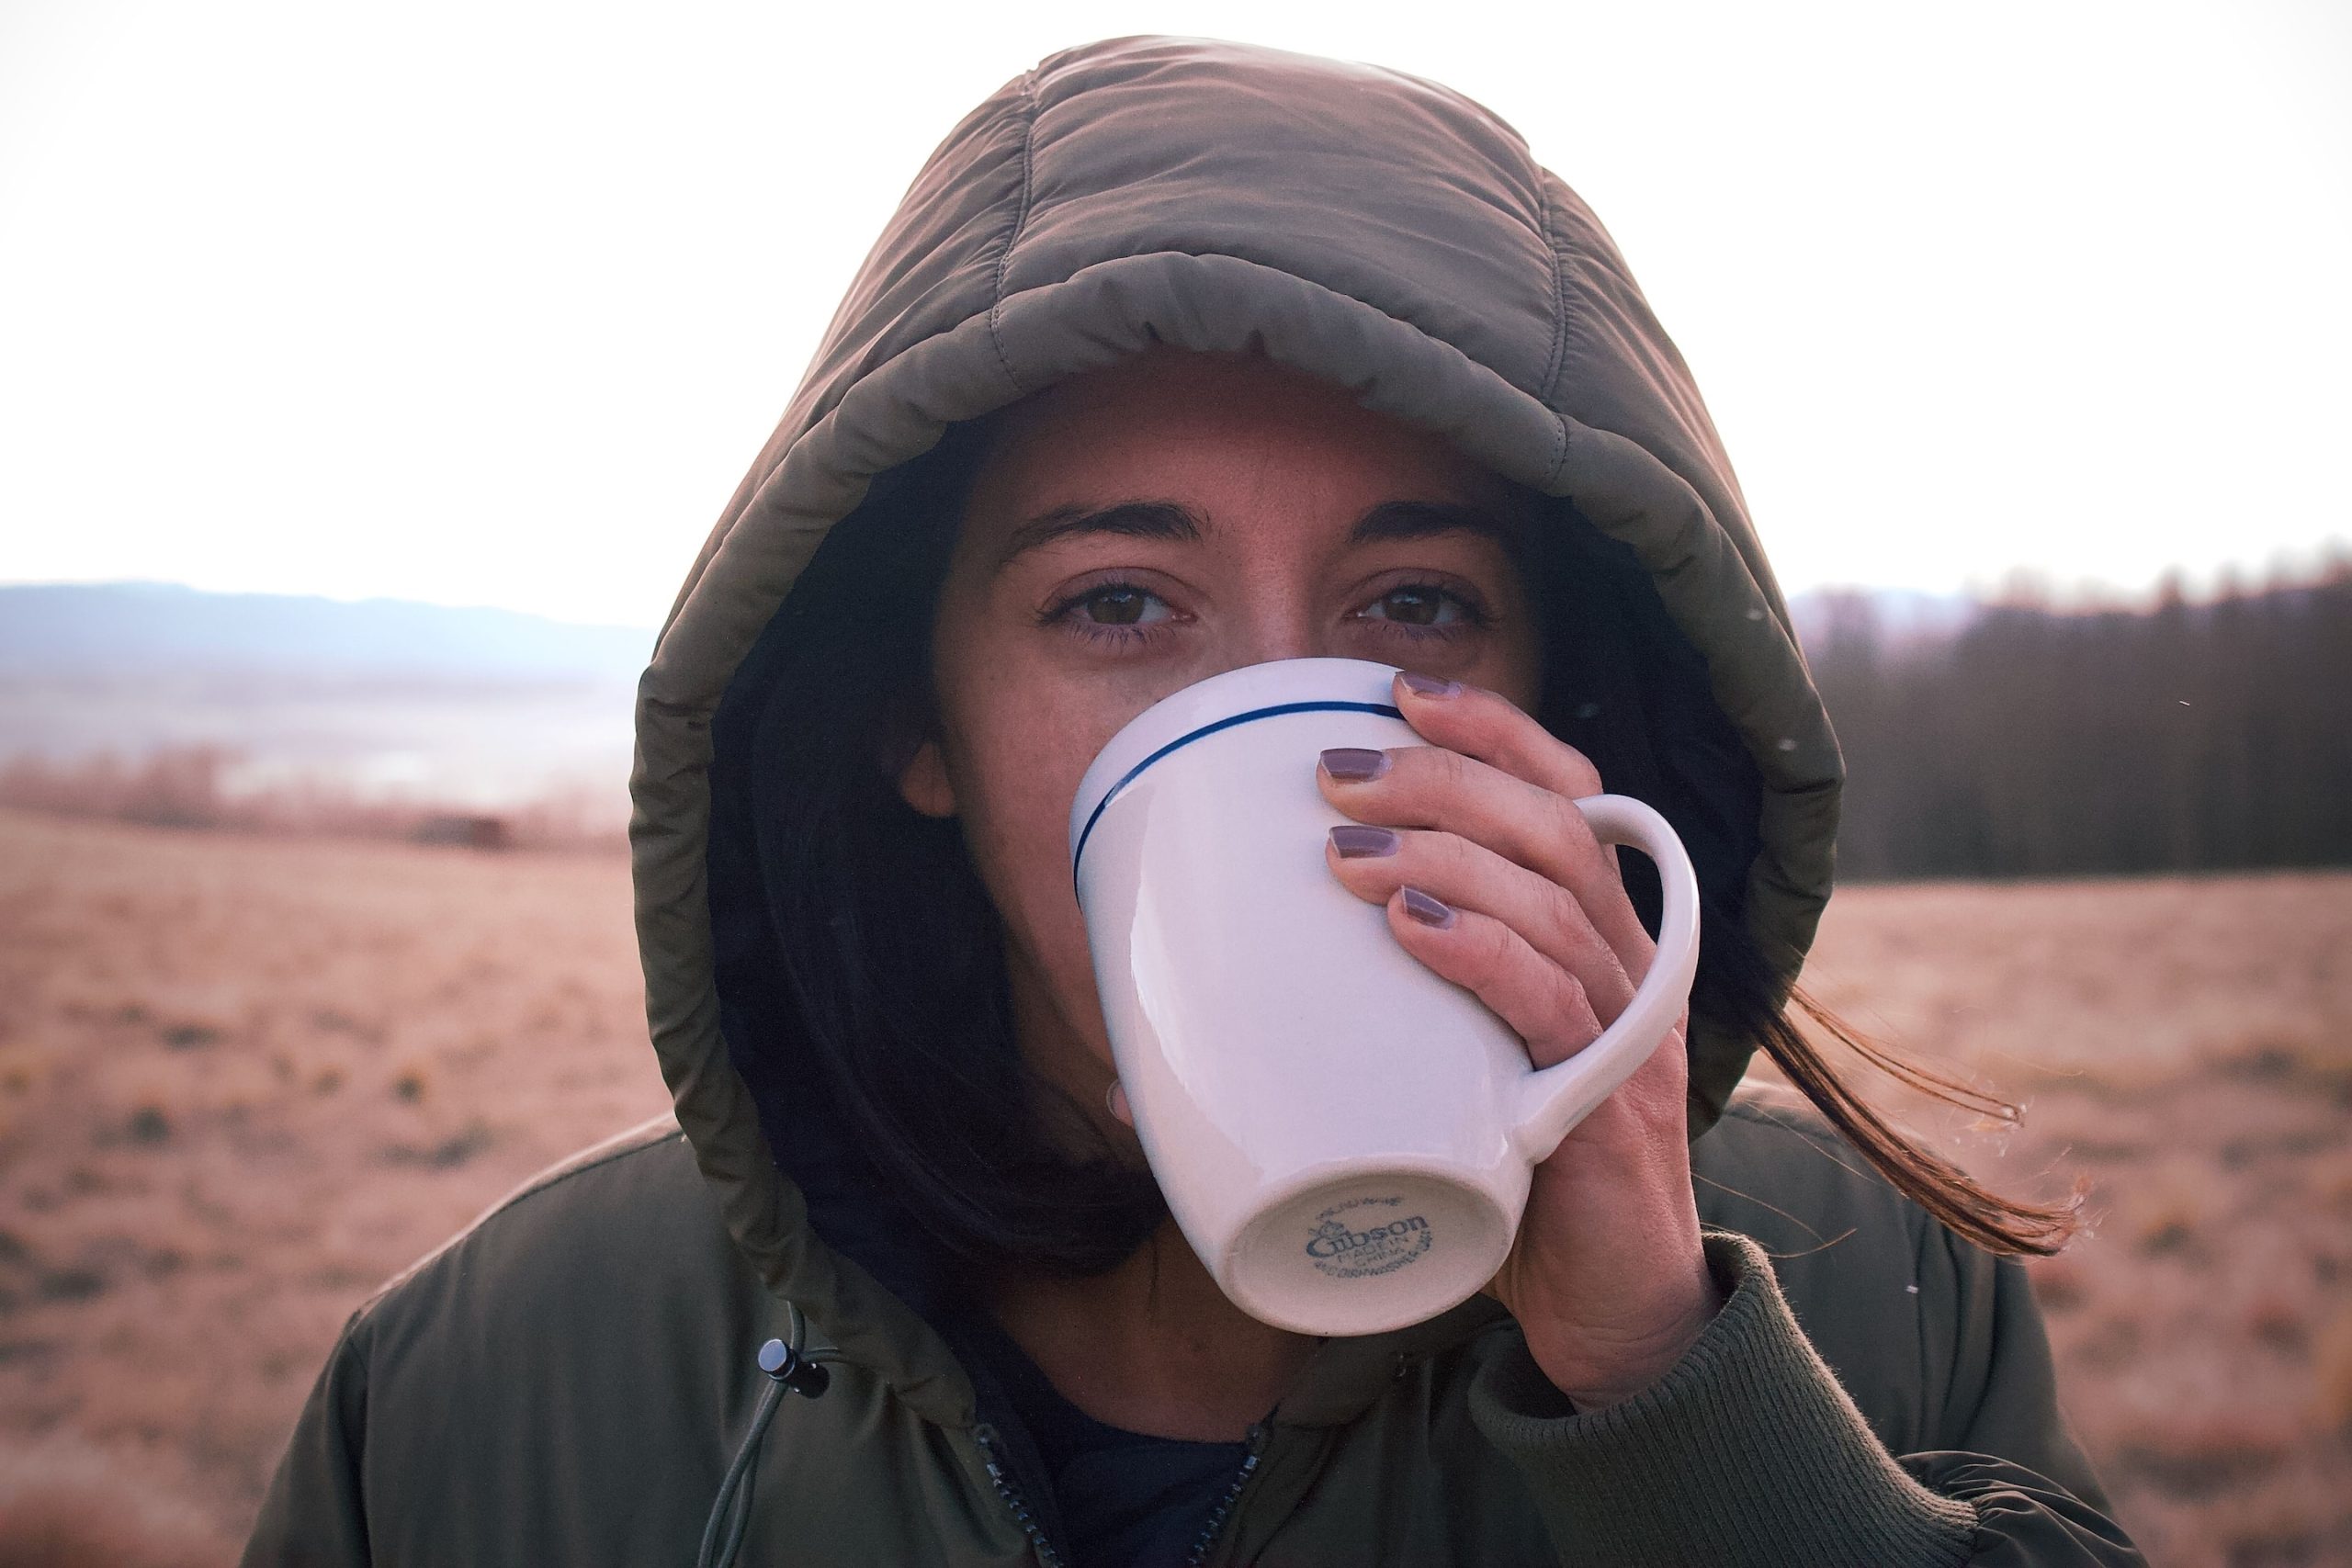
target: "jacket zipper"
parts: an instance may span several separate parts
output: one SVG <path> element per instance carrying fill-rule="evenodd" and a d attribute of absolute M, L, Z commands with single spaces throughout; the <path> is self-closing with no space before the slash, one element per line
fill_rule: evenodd
<path fill-rule="evenodd" d="M 1000 1464 L 996 1447 L 998 1435 L 993 1426 L 983 1423 L 974 1427 L 974 1436 L 983 1450 L 985 1468 L 1000 1497 L 1005 1502 L 1012 1516 L 1030 1539 L 1041 1568 L 1066 1568 L 1066 1561 L 1050 1540 L 1038 1519 L 1012 1480 L 1007 1467 Z"/>
<path fill-rule="evenodd" d="M 1267 1428 L 1261 1424 L 1250 1427 L 1249 1450 L 1239 1468 L 1204 1524 L 1185 1563 L 1185 1568 L 1202 1568 L 1226 1521 L 1258 1467 L 1267 1436 Z"/>
<path fill-rule="evenodd" d="M 1066 1561 L 1046 1535 L 1035 1514 L 1020 1493 L 1006 1467 L 999 1462 L 996 1447 L 998 1436 L 992 1425 L 981 1424 L 974 1428 L 974 1435 L 983 1450 L 985 1469 L 996 1491 L 1029 1539 L 1042 1568 L 1067 1568 Z M 1249 1436 L 1250 1446 L 1242 1462 L 1204 1525 L 1186 1561 L 1185 1568 L 1202 1568 L 1224 1525 L 1258 1467 L 1269 1431 L 1262 1424 L 1251 1427 Z"/>

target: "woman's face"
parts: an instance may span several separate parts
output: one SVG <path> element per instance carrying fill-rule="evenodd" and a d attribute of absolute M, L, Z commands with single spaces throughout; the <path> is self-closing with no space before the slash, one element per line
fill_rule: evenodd
<path fill-rule="evenodd" d="M 1510 489 L 1434 436 L 1360 407 L 1336 389 L 1260 359 L 1158 351 L 1061 384 L 1009 411 L 977 475 L 936 610 L 933 670 L 940 727 L 900 776 L 903 797 L 926 815 L 957 817 L 978 874 L 1003 919 L 1017 1032 L 1030 1061 L 1111 1128 L 1102 1100 L 1114 1075 L 1067 861 L 1068 814 L 1085 768 L 1114 732 L 1156 701 L 1210 675 L 1252 663 L 1306 656 L 1360 657 L 1490 687 L 1532 712 L 1541 656 L 1535 623 L 1504 538 L 1521 525 Z"/>

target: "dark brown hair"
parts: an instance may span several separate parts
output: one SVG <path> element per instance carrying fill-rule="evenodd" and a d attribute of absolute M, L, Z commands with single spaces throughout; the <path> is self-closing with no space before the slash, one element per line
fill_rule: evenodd
<path fill-rule="evenodd" d="M 1948 1070 L 1869 1039 L 1797 987 L 1789 989 L 1740 917 L 1744 877 L 1760 846 L 1757 811 L 1761 784 L 1751 755 L 1710 694 L 1703 661 L 1668 617 L 1648 574 L 1627 547 L 1599 534 L 1567 503 L 1528 498 L 1546 525 L 1529 530 L 1521 566 L 1548 618 L 1540 721 L 1590 758 L 1611 790 L 1645 799 L 1669 819 L 1690 851 L 1702 882 L 1702 953 L 1691 1000 L 1693 1021 L 1753 1044 L 1893 1186 L 1960 1235 L 1998 1255 L 2054 1255 L 2075 1232 L 2082 1193 L 2052 1205 L 2003 1198 L 1904 1134 L 1843 1076 L 1798 1017 L 1838 1047 L 1918 1092 L 2008 1124 L 2018 1119 L 2018 1108 Z M 1637 855 L 1621 861 L 1635 905 L 1655 932 L 1658 895 L 1652 867 Z"/>
<path fill-rule="evenodd" d="M 1007 1263 L 1084 1274 L 1126 1258 L 1166 1215 L 1150 1172 L 1104 1142 L 1074 1157 L 1093 1123 L 1024 1064 L 1010 1025 L 1000 920 L 966 853 L 957 822 L 922 817 L 898 796 L 894 778 L 916 742 L 933 728 L 931 625 L 969 485 L 988 441 L 985 422 L 952 428 L 933 453 L 880 477 L 859 509 L 831 531 L 729 686 L 714 724 L 710 893 L 723 1030 L 772 1147 L 802 1187 L 820 1232 L 857 1213 L 865 1261 L 896 1248 L 971 1267 Z M 1692 1015 L 1756 1043 L 1895 1188 L 1964 1237 L 1998 1253 L 2053 1253 L 2074 1228 L 2072 1205 L 2044 1207 L 2001 1199 L 1897 1131 L 1849 1085 L 1781 1003 L 1781 982 L 1741 918 L 1746 874 L 1758 852 L 1760 782 L 1753 759 L 1710 694 L 1702 660 L 1668 620 L 1645 569 L 1560 502 L 1523 498 L 1542 525 L 1522 530 L 1514 550 L 1545 618 L 1542 723 L 1592 759 L 1611 789 L 1645 799 L 1670 820 L 1701 876 L 1702 940 Z M 2001 1100 L 1867 1042 L 1799 994 L 1791 1003 L 1861 1059 L 1954 1104 L 2013 1117 Z M 1647 861 L 1627 856 L 1623 871 L 1636 907 L 1655 931 L 1658 891 Z"/>

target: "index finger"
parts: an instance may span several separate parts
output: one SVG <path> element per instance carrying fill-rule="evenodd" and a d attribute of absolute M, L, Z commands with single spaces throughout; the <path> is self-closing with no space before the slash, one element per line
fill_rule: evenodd
<path fill-rule="evenodd" d="M 1435 744 L 1461 753 L 1545 791 L 1558 803 L 1547 837 L 1557 850 L 1543 868 L 1571 891 L 1636 984 L 1645 973 L 1655 946 L 1625 892 L 1613 849 L 1600 843 L 1573 801 L 1604 793 L 1603 782 L 1592 761 L 1500 694 L 1479 686 L 1404 671 L 1392 683 L 1400 713 L 1415 731 Z"/>

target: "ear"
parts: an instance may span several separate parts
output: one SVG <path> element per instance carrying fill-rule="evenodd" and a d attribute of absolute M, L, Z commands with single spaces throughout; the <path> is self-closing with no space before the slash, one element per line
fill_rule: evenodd
<path fill-rule="evenodd" d="M 939 745 L 934 739 L 925 739 L 916 750 L 899 774 L 897 790 L 907 804 L 920 814 L 935 818 L 954 818 L 957 812 L 956 801 Z"/>

